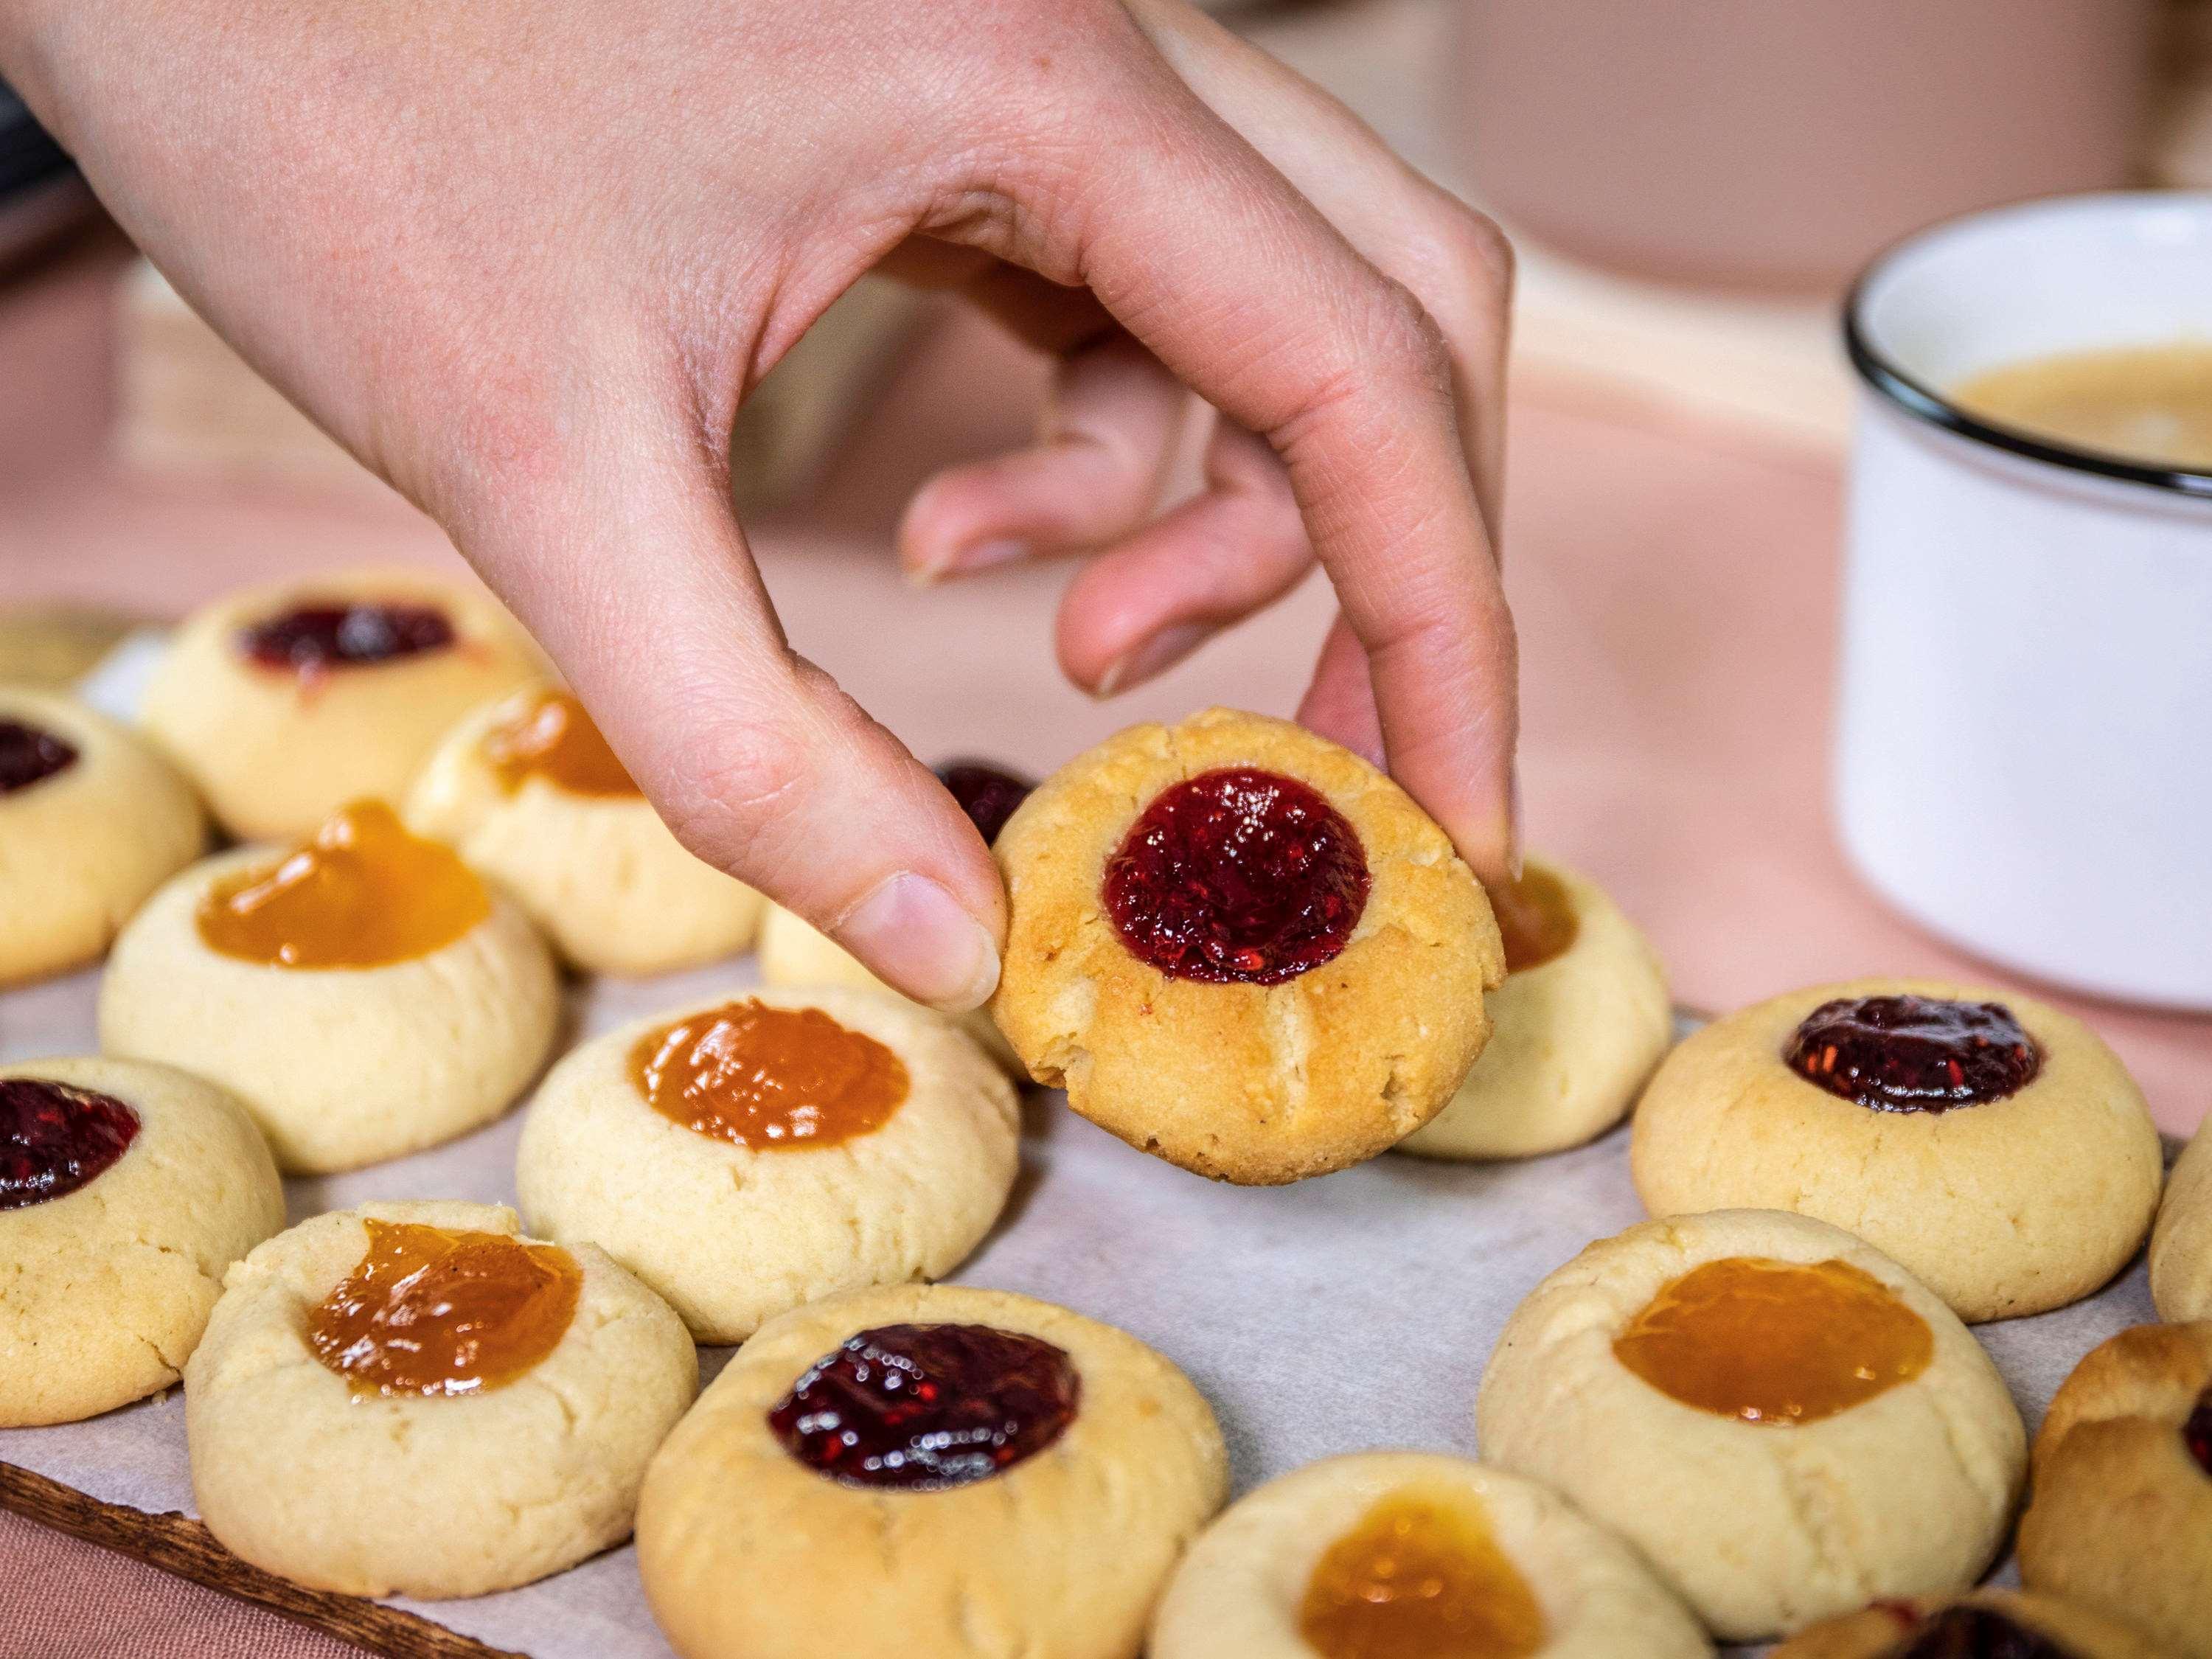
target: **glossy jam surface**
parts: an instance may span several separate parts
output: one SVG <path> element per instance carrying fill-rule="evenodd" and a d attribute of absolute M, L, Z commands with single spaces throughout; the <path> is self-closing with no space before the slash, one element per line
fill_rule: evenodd
<path fill-rule="evenodd" d="M 1299 1634 L 1321 1659 L 1521 1659 L 1542 1649 L 1547 1633 L 1541 1610 L 1525 1580 L 1500 1548 L 1477 1504 L 1462 1494 L 1408 1491 L 1382 1498 L 1322 1554 L 1308 1583 L 1299 1609 Z"/>
<path fill-rule="evenodd" d="M 872 1133 L 887 1122 L 908 1097 L 910 1079 L 902 1060 L 886 1045 L 844 1026 L 818 1008 L 776 1008 L 750 1000 L 735 1001 L 647 1033 L 631 1052 L 632 1079 L 654 1111 L 698 1133 L 762 1151 L 826 1146 Z"/>
<path fill-rule="evenodd" d="M 0 1078 L 0 1211 L 21 1208 L 70 1194 L 88 1184 L 118 1160 L 138 1133 L 140 1120 L 129 1106 L 109 1097 L 43 1079 Z"/>
<path fill-rule="evenodd" d="M 374 665 L 452 647 L 457 636 L 444 611 L 430 605 L 333 602 L 301 605 L 245 626 L 237 635 L 240 652 L 258 666 L 315 674 L 339 668 Z"/>
<path fill-rule="evenodd" d="M 10 719 L 0 719 L 0 797 L 37 784 L 68 769 L 79 759 L 76 748 L 53 732 Z"/>
<path fill-rule="evenodd" d="M 1850 1264 L 1832 1260 L 1807 1266 L 1753 1257 L 1730 1257 L 1703 1264 L 1666 1285 L 1613 1341 L 1613 1353 L 1632 1373 L 1685 1405 L 1753 1424 L 1792 1425 L 1827 1419 L 1921 1375 L 1933 1358 L 1933 1334 L 1926 1322 L 1871 1275 Z"/>
<path fill-rule="evenodd" d="M 1371 881 L 1364 854 L 1354 828 L 1314 790 L 1295 780 L 1252 768 L 1209 771 L 1172 786 L 1153 799 L 1106 865 L 1102 896 L 1116 933 L 1133 955 L 1172 977 L 1212 982 L 1280 983 L 1331 960 L 1345 947 L 1364 908 Z"/>
<path fill-rule="evenodd" d="M 1007 820 L 1036 787 L 1030 781 L 985 763 L 969 760 L 956 760 L 945 763 L 935 769 L 937 775 L 988 844 L 994 842 Z"/>
<path fill-rule="evenodd" d="M 2212 1476 L 2212 1389 L 2198 1399 L 2182 1428 L 2184 1443 L 2192 1458 L 2208 1476 Z"/>
<path fill-rule="evenodd" d="M 2028 1085 L 2039 1072 L 2042 1055 L 2033 1040 L 2002 1004 L 1956 1001 L 1907 995 L 1834 1000 L 1814 1009 L 1798 1026 L 1784 1056 L 1790 1067 L 1816 1085 L 1871 1109 L 1894 1112 L 1940 1111 L 2002 1099 Z"/>
<path fill-rule="evenodd" d="M 1973 1606 L 1955 1606 L 1941 1610 L 1919 1626 L 1916 1632 L 1888 1653 L 1884 1659 L 2078 1659 L 2074 1652 L 2039 1632 L 2027 1629 L 1996 1609 Z"/>
<path fill-rule="evenodd" d="M 490 898 L 482 881 L 442 844 L 412 836 L 382 802 L 364 801 L 343 808 L 319 828 L 313 839 L 275 864 L 236 872 L 215 884 L 198 908 L 197 927 L 210 948 L 240 960 L 295 969 L 369 968 L 419 958 L 457 941 L 490 915 Z"/>
<path fill-rule="evenodd" d="M 489 729 L 481 741 L 484 758 L 510 793 L 534 775 L 569 793 L 592 797 L 635 797 L 641 793 L 579 700 L 568 692 L 550 690 L 537 695 Z"/>
<path fill-rule="evenodd" d="M 581 1272 L 566 1250 L 500 1234 L 370 1218 L 366 1223 L 369 1247 L 360 1262 L 309 1315 L 309 1340 L 318 1360 L 348 1380 L 357 1393 L 392 1395 L 461 1395 L 491 1389 L 524 1375 L 552 1352 L 572 1321 L 580 1291 Z"/>
<path fill-rule="evenodd" d="M 1553 873 L 1530 866 L 1513 885 L 1490 890 L 1489 896 L 1501 932 L 1508 975 L 1538 967 L 1565 954 L 1573 945 L 1579 933 L 1579 919 L 1566 886 Z"/>
<path fill-rule="evenodd" d="M 999 1474 L 1053 1444 L 1073 1419 L 1079 1401 L 1080 1376 L 1066 1351 L 1035 1337 L 975 1324 L 899 1324 L 861 1331 L 810 1367 L 767 1415 L 771 1431 L 790 1455 L 812 1470 L 849 1485 L 933 1490 L 968 1484 Z"/>

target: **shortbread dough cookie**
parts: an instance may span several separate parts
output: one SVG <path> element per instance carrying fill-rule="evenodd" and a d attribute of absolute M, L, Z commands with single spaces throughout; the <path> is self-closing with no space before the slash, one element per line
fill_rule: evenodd
<path fill-rule="evenodd" d="M 1461 1457 L 1403 1451 L 1356 1454 L 1309 1465 L 1249 1493 L 1200 1534 L 1177 1569 L 1155 1615 L 1149 1659 L 1354 1659 L 1376 1652 L 1498 1652 L 1542 1659 L 1697 1659 L 1713 1651 L 1702 1627 L 1634 1552 L 1545 1486 Z"/>
<path fill-rule="evenodd" d="M 1891 1601 L 1814 1626 L 1771 1650 L 1767 1659 L 1967 1659 L 1971 1656 L 2003 1656 L 2005 1659 L 2164 1659 L 2161 1655 L 2132 1632 L 2081 1607 L 2045 1596 L 2000 1589 L 1982 1589 L 1961 1597 Z"/>
<path fill-rule="evenodd" d="M 520 1241 L 514 1213 L 502 1206 L 458 1202 L 375 1203 L 317 1217 L 276 1237 L 234 1267 L 185 1376 L 186 1428 L 197 1505 L 216 1538 L 249 1563 L 309 1587 L 362 1595 L 465 1596 L 518 1586 L 574 1564 L 629 1535 L 646 1463 L 697 1391 L 696 1354 L 677 1315 L 630 1275 L 588 1243 L 564 1249 Z M 403 1328 L 413 1349 L 395 1352 L 382 1339 Z M 410 1284 L 401 1272 L 428 1261 Z"/>
<path fill-rule="evenodd" d="M 337 814 L 304 848 L 241 850 L 196 864 L 155 895 L 119 939 L 101 985 L 98 1023 L 104 1052 L 171 1063 L 223 1085 L 246 1103 L 287 1172 L 332 1172 L 399 1156 L 450 1139 L 499 1115 L 538 1073 L 552 1043 L 559 1012 L 557 975 L 547 947 L 512 901 L 488 889 L 444 847 L 405 835 L 387 808 L 372 803 Z M 299 966 L 249 949 L 289 936 Z M 208 937 L 210 925 L 245 933 L 221 949 Z"/>
<path fill-rule="evenodd" d="M 216 1304 L 225 1268 L 284 1224 L 283 1189 L 265 1144 L 240 1104 L 213 1085 L 161 1066 L 80 1057 L 0 1066 L 0 1428 L 76 1421 L 137 1399 L 176 1382 Z"/>
<path fill-rule="evenodd" d="M 555 1239 L 594 1241 L 670 1301 L 702 1343 L 738 1343 L 774 1316 L 834 1291 L 941 1276 L 955 1268 L 989 1231 L 1005 1204 L 1018 1166 L 1019 1107 L 1011 1085 L 966 1036 L 940 1018 L 885 994 L 828 988 L 774 990 L 708 1001 L 631 1024 L 577 1048 L 554 1069 L 531 1105 L 517 1157 L 517 1187 L 530 1227 Z"/>
<path fill-rule="evenodd" d="M 639 975 L 670 971 L 731 956 L 752 942 L 763 902 L 752 890 L 696 857 L 678 842 L 623 769 L 574 694 L 536 684 L 484 706 L 463 720 L 437 747 L 408 796 L 405 816 L 410 829 L 453 844 L 470 865 L 507 888 L 572 966 L 588 972 Z"/>
<path fill-rule="evenodd" d="M 70 697 L 0 685 L 0 986 L 63 971 L 96 959 L 149 893 L 204 850 L 208 826 L 195 795 L 179 775 L 135 735 Z"/>
<path fill-rule="evenodd" d="M 1620 1121 L 1667 1050 L 1673 1031 L 1672 1009 L 1662 966 L 1643 933 L 1595 883 L 1560 865 L 1531 857 L 1516 891 L 1492 903 L 1504 939 L 1507 978 L 1486 1000 L 1492 1036 L 1460 1090 L 1437 1116 L 1400 1144 L 1399 1150 L 1438 1158 L 1486 1159 L 1529 1157 L 1583 1144 Z"/>
<path fill-rule="evenodd" d="M 1285 721 L 1214 708 L 1172 726 L 1133 726 L 1062 768 L 1018 808 L 995 844 L 1012 899 L 1009 942 L 991 1012 L 1034 1078 L 1065 1085 L 1073 1108 L 1135 1146 L 1204 1175 L 1249 1185 L 1281 1183 L 1340 1169 L 1378 1153 L 1431 1120 L 1459 1086 L 1490 1032 L 1482 994 L 1503 980 L 1503 948 L 1482 890 L 1440 829 L 1393 782 L 1357 756 Z"/>
<path fill-rule="evenodd" d="M 1637 1108 L 1631 1160 L 1638 1191 L 1652 1215 L 1754 1206 L 1792 1209 L 1850 1230 L 1898 1261 L 1972 1322 L 2034 1313 L 2075 1302 L 2106 1283 L 2141 1246 L 2159 1199 L 2163 1153 L 2140 1092 L 2115 1054 L 2081 1021 L 2028 997 L 1919 981 L 1873 979 L 1790 993 L 1717 1021 L 1684 1041 L 1663 1063 Z"/>
<path fill-rule="evenodd" d="M 441 737 L 471 708 L 544 671 L 536 648 L 509 615 L 483 589 L 422 570 L 374 569 L 322 576 L 241 592 L 199 611 L 181 626 L 149 686 L 143 720 L 148 733 L 195 782 L 222 823 L 241 840 L 303 836 L 342 803 L 368 796 L 397 802 Z"/>
<path fill-rule="evenodd" d="M 2212 1659 L 2212 1322 L 2136 1326 L 2109 1339 L 2084 1358 L 2056 1395 L 2034 1443 L 2033 1499 L 2020 1528 L 2019 1552 L 2023 1580 L 2030 1586 L 2136 1627 L 2173 1659 Z"/>
<path fill-rule="evenodd" d="M 2202 1127 L 2173 1166 L 2158 1212 L 2148 1252 L 2149 1287 L 2159 1315 L 2171 1322 L 2212 1318 L 2212 1130 Z"/>
<path fill-rule="evenodd" d="M 744 1345 L 653 1460 L 638 1512 L 637 1559 L 653 1615 L 683 1659 L 814 1659 L 824 1654 L 1024 1655 L 1030 1659 L 1136 1659 L 1149 1613 L 1176 1559 L 1225 1496 L 1225 1452 L 1211 1409 L 1176 1366 L 1129 1334 L 1054 1305 L 1006 1292 L 949 1285 L 865 1290 L 811 1304 L 774 1320 Z M 929 1383 L 927 1410 L 915 1410 L 917 1374 Z"/>
<path fill-rule="evenodd" d="M 1958 1590 L 1972 1583 L 2000 1547 L 2021 1486 L 2026 1449 L 2022 1422 L 1991 1360 L 1937 1296 L 1868 1243 L 1816 1219 L 1776 1211 L 1732 1211 L 1649 1222 L 1591 1246 L 1544 1281 L 1516 1310 L 1498 1340 L 1480 1389 L 1477 1419 L 1484 1460 L 1548 1483 L 1635 1544 L 1717 1635 L 1739 1641 L 1767 1638 L 1880 1598 Z"/>

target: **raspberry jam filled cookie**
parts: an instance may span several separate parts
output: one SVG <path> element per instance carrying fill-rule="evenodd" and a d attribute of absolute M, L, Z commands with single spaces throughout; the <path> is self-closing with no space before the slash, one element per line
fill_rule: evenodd
<path fill-rule="evenodd" d="M 1066 765 L 1023 803 L 996 842 L 1012 902 L 1008 950 L 992 1013 L 1033 1077 L 1065 1086 L 1073 1109 L 1137 1147 L 1201 1174 L 1245 1184 L 1278 1184 L 1343 1168 L 1384 1151 L 1431 1120 L 1456 1091 L 1490 1032 L 1482 996 L 1504 978 L 1503 952 L 1487 899 L 1443 832 L 1395 783 L 1352 753 L 1285 722 L 1216 708 L 1171 727 L 1135 726 Z"/>
<path fill-rule="evenodd" d="M 902 1286 L 860 1291 L 814 1303 L 770 1322 L 744 1345 L 653 1460 L 638 1511 L 638 1561 L 648 1601 L 670 1644 L 686 1659 L 814 1659 L 823 1655 L 1032 1654 L 1061 1659 L 1136 1659 L 1149 1613 L 1178 1554 L 1223 1501 L 1226 1455 L 1211 1410 L 1179 1370 L 1132 1336 L 1056 1306 L 1005 1292 L 952 1286 Z"/>
<path fill-rule="evenodd" d="M 1731 1206 L 1788 1208 L 1848 1228 L 1899 1261 L 1971 1322 L 2040 1312 L 2085 1297 L 2109 1280 L 2140 1247 L 2158 1202 L 2163 1154 L 2140 1092 L 2114 1054 L 2081 1021 L 2027 997 L 1915 981 L 1870 980 L 1790 993 L 1715 1022 L 1684 1041 L 1662 1065 L 1638 1106 L 1631 1147 L 1633 1177 L 1646 1207 L 1656 1217 Z"/>

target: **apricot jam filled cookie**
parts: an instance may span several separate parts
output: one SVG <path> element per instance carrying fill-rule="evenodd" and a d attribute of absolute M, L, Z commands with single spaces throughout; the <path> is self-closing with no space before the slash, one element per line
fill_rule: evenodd
<path fill-rule="evenodd" d="M 592 1245 L 567 1249 L 521 1238 L 512 1211 L 478 1203 L 379 1203 L 318 1217 L 270 1240 L 234 1267 L 185 1376 L 186 1429 L 197 1504 L 215 1537 L 244 1559 L 304 1585 L 362 1595 L 470 1596 L 527 1583 L 577 1562 L 629 1535 L 646 1463 L 697 1390 L 696 1354 L 674 1312 Z"/>
<path fill-rule="evenodd" d="M 1661 1066 L 1637 1108 L 1631 1162 L 1638 1194 L 1655 1217 L 1735 1206 L 1788 1208 L 1849 1229 L 1895 1259 L 1971 1322 L 2033 1313 L 2068 1304 L 2099 1289 L 2133 1255 L 2150 1226 L 2161 1182 L 2161 1146 L 2139 1091 L 2114 1054 L 2081 1021 L 2026 997 L 1915 981 L 1871 980 L 1790 993 L 1715 1022 L 1683 1042 Z"/>
<path fill-rule="evenodd" d="M 2083 1607 L 2037 1595 L 1985 1589 L 1961 1597 L 1891 1600 L 1811 1627 L 1771 1650 L 1767 1659 L 2160 1659 L 2165 1655 L 2130 1630 Z"/>
<path fill-rule="evenodd" d="M 1136 1659 L 1153 1602 L 1182 1547 L 1218 1507 L 1226 1489 L 1226 1455 L 1211 1410 L 1179 1370 L 1133 1337 L 1054 1305 L 1004 1292 L 951 1286 L 902 1286 L 859 1291 L 807 1305 L 772 1322 L 744 1345 L 653 1460 L 637 1516 L 638 1563 L 654 1619 L 684 1659 L 816 1659 L 816 1656 L 1027 1654 L 1060 1659 Z"/>
<path fill-rule="evenodd" d="M 76 1420 L 136 1400 L 175 1382 L 214 1308 L 226 1267 L 283 1225 L 283 1194 L 267 1148 L 241 1105 L 212 1085 L 163 1066 L 101 1059 L 56 1059 L 0 1067 L 0 1428 Z"/>
<path fill-rule="evenodd" d="M 466 861 L 510 891 L 570 964 L 584 971 L 622 975 L 656 974 L 712 961 L 742 950 L 754 937 L 763 902 L 752 890 L 692 855 L 670 832 L 573 693 L 538 684 L 474 711 L 448 734 L 431 757 L 409 794 L 404 815 L 411 829 L 453 845 Z"/>
<path fill-rule="evenodd" d="M 541 658 L 515 621 L 482 588 L 423 572 L 392 569 L 334 574 L 242 592 L 198 611 L 180 626 L 148 690 L 144 722 L 149 736 L 189 775 L 223 825 L 240 839 L 303 836 L 342 803 L 369 795 L 397 801 L 443 734 L 469 710 L 541 672 Z"/>
<path fill-rule="evenodd" d="M 252 848 L 197 864 L 157 892 L 118 940 L 100 989 L 100 1026 L 103 1050 L 175 1065 L 222 1084 L 246 1103 L 286 1170 L 314 1173 L 352 1168 L 435 1145 L 497 1116 L 535 1075 L 552 1042 L 558 1010 L 556 975 L 544 944 L 512 901 L 494 892 L 445 846 L 410 835 L 386 805 L 364 801 L 335 813 L 308 841 L 283 854 Z"/>
<path fill-rule="evenodd" d="M 0 685 L 0 986 L 64 971 L 96 959 L 152 890 L 204 851 L 208 827 L 200 805 L 183 778 L 137 736 L 70 697 Z"/>
<path fill-rule="evenodd" d="M 1486 898 L 1443 833 L 1395 784 L 1358 757 L 1289 723 L 1215 708 L 1171 727 L 1133 727 L 1070 763 L 1040 787 L 1009 820 L 995 847 L 1012 898 L 1009 943 L 992 1013 L 1034 1078 L 1066 1087 L 1073 1108 L 1127 1142 L 1196 1172 L 1243 1184 L 1282 1183 L 1349 1166 L 1388 1148 L 1431 1119 L 1459 1086 L 1490 1033 L 1482 994 L 1504 978 L 1503 952 Z"/>
<path fill-rule="evenodd" d="M 996 1222 L 1018 1168 L 1018 1105 L 1010 1083 L 966 1036 L 947 1021 L 886 994 L 771 989 L 643 1019 L 580 1047 L 556 1066 L 531 1107 L 517 1158 L 517 1186 L 530 1226 L 556 1240 L 592 1240 L 669 1300 L 702 1342 L 738 1343 L 776 1314 L 833 1291 L 941 1276 L 962 1261 Z"/>
<path fill-rule="evenodd" d="M 2033 1499 L 2021 1524 L 2018 1549 L 2027 1585 L 2135 1626 L 2173 1659 L 2212 1659 L 2212 1322 L 2138 1326 L 2118 1334 L 2087 1355 L 2058 1390 L 2035 1441 Z"/>
<path fill-rule="evenodd" d="M 1944 1303 L 1875 1249 L 1827 1224 L 1777 1211 L 1730 1211 L 1647 1223 L 1590 1246 L 1543 1282 L 1515 1311 L 1496 1346 L 1477 1402 L 1484 1459 L 1551 1485 L 1633 1543 L 1719 1637 L 1760 1640 L 1879 1598 L 1958 1590 L 1974 1582 L 2002 1544 L 2026 1464 L 2024 1427 L 1995 1365 Z"/>
<path fill-rule="evenodd" d="M 1504 947 L 1506 982 L 1487 997 L 1492 1037 L 1461 1088 L 1438 1115 L 1401 1143 L 1399 1150 L 1434 1158 L 1480 1159 L 1526 1157 L 1562 1150 L 1589 1140 L 1621 1121 L 1669 1045 L 1674 1016 L 1659 961 L 1639 930 L 1594 882 L 1553 863 L 1531 857 L 1523 877 L 1511 890 L 1491 894 Z"/>
<path fill-rule="evenodd" d="M 1461 1457 L 1413 1452 L 1376 1452 L 1327 1459 L 1270 1482 L 1237 1503 L 1198 1537 L 1176 1572 L 1154 1617 L 1150 1659 L 1436 1659 L 1469 1654 L 1486 1659 L 1695 1659 L 1713 1650 L 1700 1626 L 1633 1551 L 1543 1486 Z"/>

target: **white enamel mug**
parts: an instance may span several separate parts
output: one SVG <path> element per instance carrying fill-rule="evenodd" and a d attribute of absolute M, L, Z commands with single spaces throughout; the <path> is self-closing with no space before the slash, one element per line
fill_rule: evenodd
<path fill-rule="evenodd" d="M 2212 476 L 2129 464 L 1991 426 L 1956 409 L 1945 392 L 1982 369 L 2063 351 L 2212 337 L 2212 194 L 2130 192 L 2052 198 L 1952 221 L 1908 240 L 1875 260 L 1847 301 L 1845 341 L 1862 385 L 1850 485 L 1836 793 L 1842 842 L 1865 878 L 1907 916 L 1993 962 L 2053 982 L 2129 1001 L 2212 1010 Z"/>

